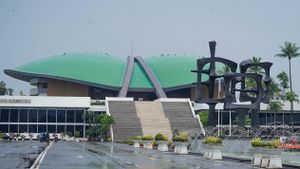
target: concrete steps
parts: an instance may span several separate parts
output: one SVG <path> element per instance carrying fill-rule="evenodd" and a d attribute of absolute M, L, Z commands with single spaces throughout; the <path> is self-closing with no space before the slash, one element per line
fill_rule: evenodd
<path fill-rule="evenodd" d="M 200 126 L 196 118 L 194 118 L 193 114 L 188 102 L 172 102 L 150 101 L 108 101 L 108 106 L 110 114 L 114 117 L 116 123 L 113 125 L 114 141 L 118 142 L 126 140 L 136 136 L 150 135 L 154 136 L 158 133 L 161 133 L 165 135 L 171 140 L 172 138 L 172 132 L 176 130 L 180 131 L 198 129 L 200 130 Z"/>
<path fill-rule="evenodd" d="M 153 136 L 154 136 L 159 133 L 166 135 L 170 140 L 172 137 L 172 132 L 169 120 L 170 119 L 166 118 L 161 104 L 160 102 L 152 101 L 138 101 L 140 102 L 135 102 L 135 103 L 137 114 L 140 119 L 142 127 L 143 135 L 147 135 L 149 134 Z"/>
<path fill-rule="evenodd" d="M 137 116 L 135 108 L 135 104 L 134 101 L 109 101 L 108 104 L 110 114 L 112 115 L 115 120 L 115 124 L 112 126 L 113 130 L 114 137 L 114 141 L 119 142 L 129 139 L 136 136 L 142 135 L 142 130 L 140 120 Z"/>

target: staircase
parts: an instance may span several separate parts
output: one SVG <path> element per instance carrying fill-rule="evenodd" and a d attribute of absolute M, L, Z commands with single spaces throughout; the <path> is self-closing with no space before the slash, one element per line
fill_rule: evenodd
<path fill-rule="evenodd" d="M 171 140 L 172 138 L 173 131 L 186 131 L 194 133 L 200 133 L 200 125 L 198 121 L 194 116 L 191 109 L 189 101 L 147 101 L 120 101 L 116 100 L 110 101 L 108 100 L 107 104 L 109 113 L 112 115 L 115 120 L 115 124 L 112 126 L 113 130 L 113 136 L 115 142 L 120 142 L 125 140 L 130 139 L 136 136 L 150 135 L 154 136 L 158 133 L 161 133 L 165 135 Z"/>
<path fill-rule="evenodd" d="M 165 116 L 169 119 L 171 127 L 173 131 L 175 130 L 182 131 L 187 130 L 187 131 L 191 130 L 195 130 L 200 131 L 200 125 L 197 119 L 195 118 L 194 117 L 192 111 L 190 107 L 189 102 L 161 102 L 162 105 L 164 110 Z"/>
<path fill-rule="evenodd" d="M 142 129 L 141 125 L 140 120 L 137 116 L 136 110 L 135 107 L 135 102 L 133 101 L 108 101 L 109 111 L 111 115 L 115 120 L 115 124 L 112 126 L 113 130 L 114 141 L 119 142 L 123 141 L 127 139 L 130 139 L 136 136 L 141 136 L 142 134 Z"/>
<path fill-rule="evenodd" d="M 165 115 L 161 102 L 155 101 L 138 101 L 140 102 L 135 102 L 135 103 L 137 114 L 140 119 L 143 135 L 150 135 L 154 136 L 159 133 L 166 135 L 170 140 L 172 137 L 172 130 L 170 124 L 169 119 L 165 117 Z"/>

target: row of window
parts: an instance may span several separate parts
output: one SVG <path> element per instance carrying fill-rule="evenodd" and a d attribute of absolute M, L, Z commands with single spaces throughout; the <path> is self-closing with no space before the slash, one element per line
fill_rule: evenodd
<path fill-rule="evenodd" d="M 18 133 L 40 133 L 44 132 L 55 133 L 61 133 L 66 132 L 74 134 L 75 131 L 79 131 L 82 138 L 83 134 L 84 126 L 82 125 L 42 125 L 13 125 L 1 124 L 0 127 L 0 131 L 6 133 L 11 133 L 9 132 Z"/>
<path fill-rule="evenodd" d="M 289 124 L 292 122 L 291 117 L 292 117 L 291 113 L 266 113 L 260 112 L 259 115 L 259 121 L 260 125 L 267 125 L 272 124 L 275 122 L 281 124 Z M 229 116 L 230 118 L 229 112 L 225 111 L 221 111 L 223 112 L 220 112 L 220 123 L 225 125 L 229 124 Z M 295 113 L 294 116 L 294 123 L 299 125 L 300 123 L 300 113 Z M 238 116 L 239 115 L 233 112 L 231 115 L 232 124 L 233 124 L 237 123 L 234 121 L 236 120 Z M 249 118 L 251 118 L 251 113 L 249 113 Z"/>
<path fill-rule="evenodd" d="M 56 123 L 54 122 L 62 123 L 66 123 L 64 122 L 71 123 L 83 123 L 83 118 L 82 118 L 84 111 L 85 110 L 74 110 L 54 109 L 0 109 L 0 122 L 43 122 Z"/>

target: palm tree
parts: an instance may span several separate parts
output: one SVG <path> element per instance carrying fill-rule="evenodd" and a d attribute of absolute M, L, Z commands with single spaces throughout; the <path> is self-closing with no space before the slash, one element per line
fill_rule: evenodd
<path fill-rule="evenodd" d="M 269 110 L 273 112 L 274 112 L 274 125 L 276 125 L 276 115 L 279 111 L 283 110 L 283 105 L 280 101 L 276 100 L 272 100 L 269 104 L 268 103 L 267 110 Z"/>
<path fill-rule="evenodd" d="M 277 75 L 277 79 L 278 79 L 280 83 L 281 93 L 281 99 L 284 100 L 285 92 L 286 94 L 286 89 L 287 89 L 289 88 L 288 83 L 289 82 L 288 75 L 287 76 L 286 72 L 283 71 Z"/>
<path fill-rule="evenodd" d="M 253 73 L 263 74 L 262 67 L 259 66 L 259 65 L 261 62 L 261 58 L 259 57 L 252 57 L 252 59 L 251 60 L 254 65 L 255 66 L 250 67 L 250 72 Z"/>
<path fill-rule="evenodd" d="M 292 70 L 291 59 L 300 56 L 300 53 L 298 53 L 299 47 L 296 46 L 296 43 L 286 42 L 285 41 L 284 46 L 280 46 L 281 50 L 281 53 L 275 55 L 275 57 L 288 58 L 289 64 L 289 76 L 290 88 L 290 92 L 293 93 L 292 82 Z M 290 104 L 291 108 L 292 120 L 292 127 L 294 130 L 294 121 L 293 123 L 294 117 L 294 110 L 293 101 L 291 101 Z"/>

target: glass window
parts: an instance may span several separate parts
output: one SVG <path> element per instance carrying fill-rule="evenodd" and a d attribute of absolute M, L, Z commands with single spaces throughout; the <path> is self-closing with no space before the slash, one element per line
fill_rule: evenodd
<path fill-rule="evenodd" d="M 30 109 L 29 112 L 29 122 L 37 122 L 37 110 L 35 109 Z"/>
<path fill-rule="evenodd" d="M 83 126 L 75 126 L 75 130 L 80 132 L 80 137 L 83 137 Z"/>
<path fill-rule="evenodd" d="M 27 129 L 27 125 L 19 125 L 19 133 L 27 133 L 28 132 Z"/>
<path fill-rule="evenodd" d="M 10 132 L 17 133 L 18 133 L 18 125 L 10 125 Z"/>
<path fill-rule="evenodd" d="M 284 112 L 284 116 L 283 114 L 284 118 L 283 116 L 284 120 L 284 123 L 288 125 L 289 124 L 291 123 L 291 114 L 289 113 Z"/>
<path fill-rule="evenodd" d="M 84 111 L 82 110 L 76 110 L 76 122 L 79 123 L 83 123 L 83 118 L 82 118 Z"/>
<path fill-rule="evenodd" d="M 39 110 L 38 111 L 38 121 L 41 122 L 46 122 L 46 110 L 45 109 L 41 109 Z"/>
<path fill-rule="evenodd" d="M 9 113 L 9 109 L 1 109 L 0 123 L 1 122 L 8 122 Z"/>
<path fill-rule="evenodd" d="M 56 126 L 54 125 L 48 125 L 48 132 L 51 133 L 56 133 Z"/>
<path fill-rule="evenodd" d="M 6 133 L 8 133 L 8 125 L 0 125 L 0 131 Z"/>
<path fill-rule="evenodd" d="M 32 133 L 37 133 L 37 125 L 29 125 L 29 132 Z"/>
<path fill-rule="evenodd" d="M 28 109 L 21 109 L 20 112 L 20 120 L 18 121 L 23 122 L 29 122 L 27 121 L 28 113 Z"/>
<path fill-rule="evenodd" d="M 57 110 L 57 122 L 61 122 L 59 123 L 63 122 L 64 124 L 65 120 L 65 116 L 66 118 L 65 114 L 65 110 Z"/>
<path fill-rule="evenodd" d="M 18 116 L 19 112 L 19 109 L 11 109 L 10 114 L 10 122 L 18 122 L 18 118 L 19 114 Z"/>
<path fill-rule="evenodd" d="M 46 132 L 46 125 L 39 125 L 38 128 L 38 133 Z"/>
<path fill-rule="evenodd" d="M 73 136 L 74 134 L 74 126 L 67 126 L 67 132 L 69 136 Z"/>
<path fill-rule="evenodd" d="M 57 128 L 57 133 L 61 133 L 65 132 L 65 126 L 63 125 L 58 125 Z"/>
<path fill-rule="evenodd" d="M 49 110 L 48 111 L 48 122 L 53 123 L 57 122 L 56 121 L 56 110 L 51 110 L 53 109 Z"/>
<path fill-rule="evenodd" d="M 259 113 L 259 121 L 260 125 L 266 125 L 266 113 Z"/>
<path fill-rule="evenodd" d="M 74 123 L 75 114 L 75 110 L 68 110 L 67 113 L 67 122 L 72 123 Z"/>

